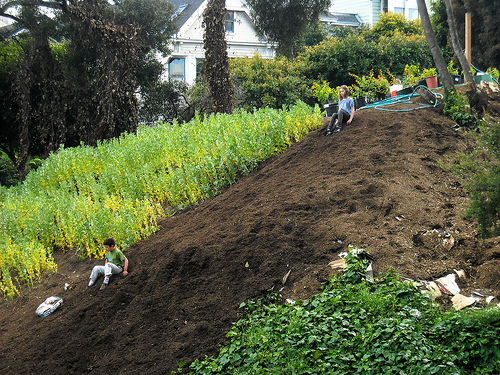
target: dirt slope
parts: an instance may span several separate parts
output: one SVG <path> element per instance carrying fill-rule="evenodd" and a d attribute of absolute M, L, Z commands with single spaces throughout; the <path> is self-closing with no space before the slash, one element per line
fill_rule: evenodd
<path fill-rule="evenodd" d="M 316 292 L 332 272 L 327 265 L 351 244 L 366 248 L 374 257 L 374 273 L 385 273 L 389 266 L 405 277 L 431 280 L 459 269 L 467 271 L 468 279 L 459 285 L 464 289 L 500 296 L 500 246 L 497 239 L 482 242 L 477 239 L 473 224 L 461 217 L 468 202 L 460 180 L 441 171 L 437 165 L 439 159 L 467 146 L 463 134 L 452 129 L 453 123 L 435 111 L 426 109 L 398 113 L 370 109 L 359 111 L 353 124 L 334 136 L 324 137 L 325 126 L 285 152 L 263 163 L 258 169 L 216 197 L 191 210 L 162 221 L 160 232 L 124 250 L 131 263 L 129 277 L 116 277 L 105 291 L 85 288 L 88 275 L 96 261 L 80 260 L 73 254 L 56 254 L 59 270 L 19 299 L 0 303 L 0 374 L 166 374 L 176 369 L 179 362 L 216 354 L 232 323 L 240 317 L 239 303 L 258 298 L 271 288 L 281 289 L 283 275 L 292 270 L 282 292 L 284 298 L 303 299 Z M 65 301 L 61 308 L 46 318 L 38 318 L 33 311 L 43 300 L 52 295 L 62 296 Z M 450 251 L 444 250 L 439 236 L 448 231 L 456 240 Z M 66 282 L 72 286 L 67 292 L 62 288 Z"/>

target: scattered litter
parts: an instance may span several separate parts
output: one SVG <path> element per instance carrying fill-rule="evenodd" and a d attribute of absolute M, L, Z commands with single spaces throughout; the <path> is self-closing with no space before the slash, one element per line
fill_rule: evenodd
<path fill-rule="evenodd" d="M 398 221 L 401 221 L 403 219 L 401 218 L 398 216 L 397 216 L 394 218 Z"/>
<path fill-rule="evenodd" d="M 398 277 L 406 281 L 414 282 L 412 281 L 414 281 L 413 279 L 409 278 L 399 275 Z"/>
<path fill-rule="evenodd" d="M 459 278 L 460 279 L 465 279 L 467 278 L 464 270 L 458 270 L 454 269 L 455 272 Z"/>
<path fill-rule="evenodd" d="M 283 278 L 282 281 L 283 284 L 285 284 L 291 272 L 291 268 Z"/>
<path fill-rule="evenodd" d="M 432 282 L 426 282 L 425 285 L 429 292 L 431 296 L 432 301 L 433 300 L 442 295 L 441 290 L 438 285 L 434 282 L 430 281 Z"/>
<path fill-rule="evenodd" d="M 486 299 L 486 303 L 490 304 L 495 298 L 495 296 L 488 296 Z"/>
<path fill-rule="evenodd" d="M 42 304 L 40 304 L 36 310 L 36 314 L 41 317 L 45 317 L 49 315 L 54 311 L 63 303 L 63 299 L 59 297 L 55 296 L 51 296 L 46 299 Z"/>
<path fill-rule="evenodd" d="M 296 301 L 290 298 L 288 298 L 285 300 L 287 304 L 294 304 L 295 302 Z"/>
<path fill-rule="evenodd" d="M 458 285 L 455 280 L 455 274 L 450 274 L 448 275 L 440 278 L 436 280 L 437 283 L 444 287 L 447 291 L 453 295 L 459 294 L 460 293 L 460 289 Z"/>
<path fill-rule="evenodd" d="M 65 283 L 64 286 L 64 291 L 68 291 L 66 290 L 70 289 L 70 284 L 69 283 Z"/>
<path fill-rule="evenodd" d="M 457 311 L 462 309 L 475 303 L 476 299 L 472 297 L 467 297 L 460 294 L 456 294 L 452 299 L 453 306 Z"/>
<path fill-rule="evenodd" d="M 421 316 L 421 312 L 417 309 L 413 308 L 409 310 L 410 315 L 411 315 L 415 317 L 419 317 Z"/>
<path fill-rule="evenodd" d="M 338 259 L 340 260 L 336 260 L 329 263 L 328 265 L 334 269 L 338 269 L 339 268 L 343 269 L 346 268 L 347 265 L 346 264 L 345 259 Z"/>
<path fill-rule="evenodd" d="M 250 267 L 248 262 L 245 263 L 245 268 L 249 268 Z"/>
<path fill-rule="evenodd" d="M 477 296 L 485 298 L 486 296 L 476 291 L 471 291 L 471 293 Z"/>
<path fill-rule="evenodd" d="M 370 263 L 367 268 L 366 270 L 368 279 L 370 281 L 374 281 L 373 270 L 372 263 Z"/>
<path fill-rule="evenodd" d="M 338 254 L 341 259 L 333 261 L 327 264 L 334 269 L 343 269 L 347 268 L 347 264 L 345 260 L 349 252 L 342 252 Z M 349 245 L 349 251 L 356 255 L 361 254 L 365 259 L 373 260 L 372 256 L 363 248 L 356 248 L 355 249 L 353 245 Z M 366 269 L 366 276 L 369 281 L 374 281 L 373 270 L 372 262 L 370 262 Z"/>
<path fill-rule="evenodd" d="M 442 285 L 438 284 L 437 285 L 438 287 L 441 292 L 446 295 L 450 295 L 450 294 Z"/>
<path fill-rule="evenodd" d="M 454 245 L 455 241 L 452 235 L 446 232 L 445 232 L 443 236 L 443 246 L 447 251 L 451 249 Z"/>

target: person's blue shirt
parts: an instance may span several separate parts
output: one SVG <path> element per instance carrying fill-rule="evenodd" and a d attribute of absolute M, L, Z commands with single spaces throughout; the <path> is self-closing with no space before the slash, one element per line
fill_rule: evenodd
<path fill-rule="evenodd" d="M 339 108 L 339 109 L 343 110 L 349 114 L 350 116 L 351 114 L 351 108 L 354 107 L 354 100 L 350 97 L 348 97 L 348 98 L 340 100 L 338 104 Z"/>

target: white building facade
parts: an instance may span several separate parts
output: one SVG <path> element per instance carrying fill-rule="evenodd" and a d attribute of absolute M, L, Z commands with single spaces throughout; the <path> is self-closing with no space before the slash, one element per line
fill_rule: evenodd
<path fill-rule="evenodd" d="M 355 13 L 361 18 L 364 24 L 368 24 L 372 26 L 379 21 L 380 13 L 384 13 L 391 12 L 403 14 L 408 20 L 419 19 L 417 0 L 333 0 L 330 8 L 329 9 L 330 12 Z M 429 1 L 425 0 L 428 8 L 429 10 Z"/>
<path fill-rule="evenodd" d="M 204 40 L 203 13 L 206 8 L 208 0 L 192 2 L 188 5 L 180 3 L 177 10 L 179 16 L 186 12 L 185 20 L 181 19 L 181 24 L 173 39 L 171 47 L 172 53 L 165 62 L 168 67 L 168 79 L 179 79 L 191 84 L 195 83 L 196 77 L 200 72 L 201 63 L 204 58 Z M 276 46 L 258 37 L 251 19 L 249 10 L 244 1 L 236 0 L 226 0 L 227 13 L 226 24 L 226 36 L 228 58 L 251 56 L 257 54 L 264 58 L 275 58 Z M 171 1 L 175 5 L 176 1 Z"/>

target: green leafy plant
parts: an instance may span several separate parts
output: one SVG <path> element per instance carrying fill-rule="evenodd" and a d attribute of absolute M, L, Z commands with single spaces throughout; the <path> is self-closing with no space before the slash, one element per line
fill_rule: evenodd
<path fill-rule="evenodd" d="M 318 101 L 323 104 L 327 103 L 333 98 L 337 99 L 336 98 L 334 94 L 336 89 L 332 89 L 329 85 L 329 83 L 324 80 L 320 82 L 322 83 L 314 82 L 311 89 Z"/>
<path fill-rule="evenodd" d="M 33 283 L 44 271 L 54 269 L 52 254 L 54 248 L 75 250 L 84 257 L 103 257 L 103 250 L 98 244 L 112 232 L 120 247 L 127 246 L 157 231 L 157 218 L 170 214 L 162 207 L 171 206 L 181 209 L 196 204 L 216 194 L 221 188 L 234 182 L 238 176 L 246 175 L 261 161 L 282 151 L 322 124 L 323 118 L 318 106 L 313 108 L 299 101 L 296 105 L 278 110 L 268 108 L 249 112 L 239 110 L 232 113 L 206 116 L 202 121 L 199 116 L 182 125 L 161 123 L 156 127 L 141 126 L 136 133 L 123 134 L 120 138 L 104 142 L 95 147 L 84 145 L 72 148 L 62 148 L 48 157 L 38 169 L 31 171 L 22 185 L 0 189 L 0 293 L 9 296 L 17 294 L 19 285 Z"/>
<path fill-rule="evenodd" d="M 387 71 L 387 77 L 385 77 L 381 70 L 376 78 L 372 69 L 369 75 L 359 77 L 355 74 L 349 72 L 349 75 L 355 78 L 358 89 L 357 94 L 364 93 L 367 98 L 371 101 L 385 98 L 389 91 L 389 86 L 397 81 L 395 79 L 389 71 Z"/>
<path fill-rule="evenodd" d="M 415 65 L 406 65 L 404 71 L 403 76 L 402 83 L 405 88 L 413 86 L 413 85 L 417 84 L 421 77 L 421 75 L 419 67 Z"/>
<path fill-rule="evenodd" d="M 491 75 L 494 79 L 498 81 L 500 77 L 500 73 L 498 69 L 497 68 L 493 68 L 489 67 L 486 72 L 487 73 Z"/>
<path fill-rule="evenodd" d="M 500 171 L 498 167 L 500 159 L 500 123 L 485 119 L 478 122 L 477 132 L 469 134 L 477 139 L 477 145 L 471 153 L 460 152 L 453 158 L 442 164 L 446 170 L 459 175 L 465 177 L 465 181 L 464 186 L 467 190 L 471 202 L 466 212 L 466 217 L 475 220 L 479 236 L 484 239 L 500 235 Z"/>
<path fill-rule="evenodd" d="M 450 74 L 455 75 L 460 75 L 458 69 L 454 67 L 453 60 L 450 60 L 447 66 L 447 69 Z"/>
<path fill-rule="evenodd" d="M 402 282 L 394 272 L 390 270 L 387 274 L 371 284 L 363 280 L 352 284 L 344 277 L 333 276 L 327 283 L 323 292 L 304 301 L 287 304 L 260 302 L 241 305 L 247 310 L 248 316 L 235 323 L 227 334 L 229 340 L 220 350 L 218 356 L 194 361 L 188 369 L 179 366 L 179 373 L 213 375 L 254 374 L 365 374 L 496 374 L 496 364 L 500 359 L 498 347 L 500 343 L 500 310 L 496 308 L 473 312 L 467 311 L 450 313 L 439 311 L 422 291 L 412 283 Z M 361 269 L 364 265 L 355 264 L 359 261 L 351 257 L 346 259 L 348 266 Z"/>
<path fill-rule="evenodd" d="M 430 68 L 428 69 L 424 69 L 421 77 L 424 78 L 435 76 L 437 75 L 437 70 L 434 68 Z"/>
<path fill-rule="evenodd" d="M 356 248 L 356 249 L 351 246 L 349 246 L 347 254 L 345 259 L 347 266 L 342 275 L 342 279 L 347 282 L 352 283 L 358 283 L 367 280 L 367 268 L 371 262 L 372 258 L 368 252 L 364 249 Z"/>
<path fill-rule="evenodd" d="M 470 127 L 474 127 L 476 123 L 476 119 L 475 115 L 471 112 L 469 107 L 467 98 L 459 92 L 449 92 L 446 100 L 444 106 L 443 113 L 451 117 L 451 119 L 457 123 L 461 126 Z"/>

